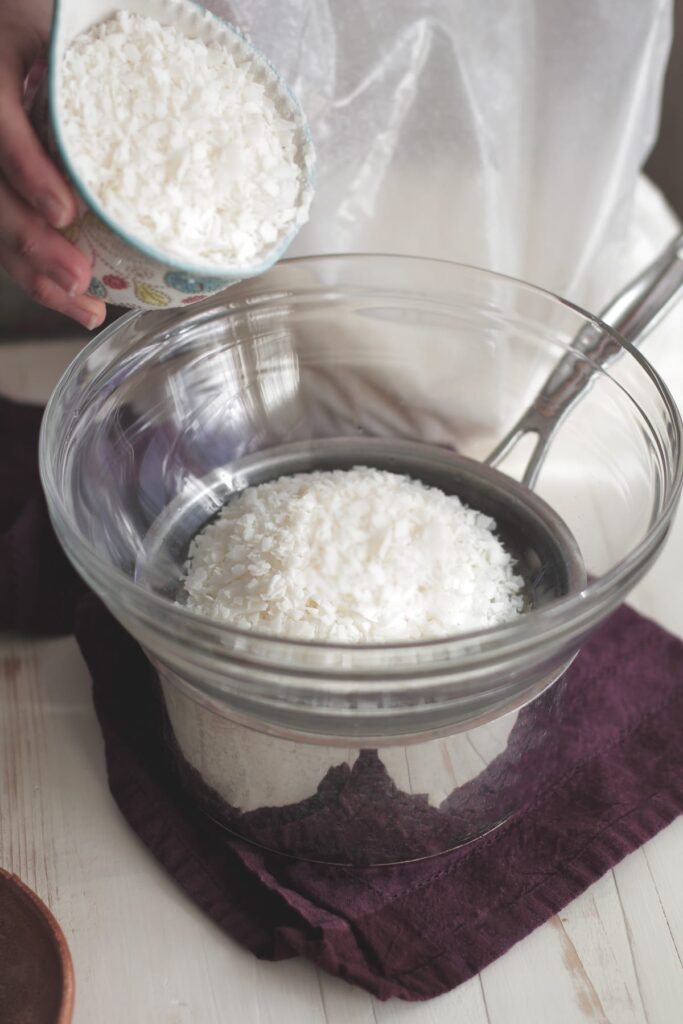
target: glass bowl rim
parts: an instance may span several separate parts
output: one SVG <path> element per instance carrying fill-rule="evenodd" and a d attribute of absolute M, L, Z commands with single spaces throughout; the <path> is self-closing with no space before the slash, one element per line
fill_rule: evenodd
<path fill-rule="evenodd" d="M 68 510 L 57 485 L 50 453 L 54 421 L 62 395 L 89 358 L 139 316 L 148 316 L 150 311 L 134 310 L 115 320 L 84 347 L 61 375 L 46 406 L 40 430 L 39 451 L 40 478 L 59 539 L 68 538 L 71 547 L 84 555 L 84 563 L 95 579 L 145 602 L 150 611 L 162 613 L 155 621 L 158 630 L 177 637 L 177 626 L 190 626 L 214 636 L 223 654 L 229 658 L 231 648 L 223 642 L 229 640 L 240 642 L 240 656 L 249 658 L 248 647 L 259 645 L 271 653 L 288 651 L 328 657 L 336 655 L 354 658 L 353 672 L 377 669 L 376 661 L 363 665 L 363 655 L 386 655 L 385 673 L 391 674 L 391 652 L 425 653 L 427 665 L 472 655 L 506 657 L 539 646 L 545 647 L 553 636 L 559 641 L 576 633 L 617 605 L 628 589 L 630 581 L 641 574 L 663 538 L 675 510 L 683 482 L 683 422 L 677 406 L 666 384 L 648 360 L 627 340 L 598 317 L 552 291 L 514 277 L 456 261 L 405 254 L 375 252 L 320 253 L 281 260 L 270 272 L 289 265 L 389 260 L 398 263 L 416 262 L 441 265 L 504 283 L 551 300 L 581 317 L 585 322 L 610 335 L 631 358 L 635 359 L 656 390 L 670 419 L 673 432 L 672 444 L 676 454 L 672 476 L 661 512 L 635 547 L 609 571 L 583 589 L 502 625 L 430 639 L 371 644 L 327 643 L 247 630 L 206 617 L 142 587 L 99 555 L 96 549 L 72 526 Z M 187 308 L 187 316 L 194 314 L 224 293 L 219 292 Z M 640 410 L 651 436 L 654 430 Z"/>

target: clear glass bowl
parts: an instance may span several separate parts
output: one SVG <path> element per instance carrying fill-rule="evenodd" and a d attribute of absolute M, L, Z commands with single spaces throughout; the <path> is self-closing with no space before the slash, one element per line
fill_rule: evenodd
<path fill-rule="evenodd" d="M 170 761 L 202 807 L 221 825 L 279 852 L 339 863 L 385 863 L 432 855 L 474 839 L 503 821 L 539 791 L 562 745 L 563 673 L 587 636 L 619 603 L 656 557 L 666 535 L 681 489 L 681 420 L 665 385 L 630 345 L 609 371 L 601 370 L 552 443 L 535 489 L 574 534 L 590 582 L 498 628 L 426 642 L 367 646 L 323 645 L 249 633 L 194 615 L 184 608 L 178 584 L 189 540 L 230 495 L 252 480 L 278 475 L 279 451 L 303 453 L 311 465 L 336 442 L 361 463 L 373 445 L 399 451 L 414 442 L 482 461 L 514 423 L 579 331 L 589 324 L 608 330 L 580 309 L 526 284 L 468 267 L 405 257 L 355 255 L 286 260 L 261 277 L 182 310 L 128 315 L 103 332 L 78 356 L 60 381 L 44 414 L 40 469 L 55 530 L 77 570 L 145 650 L 159 672 Z M 501 468 L 519 477 L 525 461 L 519 451 Z M 397 457 L 396 468 L 410 471 L 410 462 Z"/>

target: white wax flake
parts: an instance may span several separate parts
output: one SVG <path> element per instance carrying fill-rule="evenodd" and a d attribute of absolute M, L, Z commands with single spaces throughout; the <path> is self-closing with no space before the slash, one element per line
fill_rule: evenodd
<path fill-rule="evenodd" d="M 244 629 L 327 642 L 356 643 L 393 642 L 439 638 L 467 630 L 491 627 L 513 619 L 523 611 L 523 580 L 515 574 L 513 560 L 495 534 L 495 522 L 453 497 L 406 476 L 365 467 L 347 470 L 301 473 L 248 488 L 235 497 L 191 543 L 184 582 L 189 609 Z"/>
<path fill-rule="evenodd" d="M 307 217 L 310 200 L 297 146 L 295 119 L 283 115 L 254 61 L 237 59 L 228 47 L 187 37 L 176 26 L 163 26 L 152 18 L 122 11 L 77 37 L 66 50 L 60 70 L 59 116 L 69 157 L 88 188 L 115 222 L 134 237 L 174 257 L 218 268 L 257 263 Z"/>

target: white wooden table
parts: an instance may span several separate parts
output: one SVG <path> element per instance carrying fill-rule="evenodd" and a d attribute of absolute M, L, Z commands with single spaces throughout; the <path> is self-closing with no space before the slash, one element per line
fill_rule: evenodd
<path fill-rule="evenodd" d="M 72 952 L 76 975 L 76 1024 L 323 1024 L 398 1024 L 586 1024 L 681 1024 L 683 1013 L 683 818 L 678 820 L 610 872 L 564 910 L 473 979 L 451 993 L 425 1004 L 382 1003 L 301 961 L 262 964 L 227 937 L 182 894 L 129 829 L 110 796 L 106 782 L 102 744 L 91 701 L 89 675 L 72 639 L 30 640 L 0 634 L 0 865 L 17 873 L 44 898 L 61 923 Z M 0 346 L 0 392 L 42 401 L 77 348 L 71 342 Z M 680 515 L 666 552 L 633 597 L 633 604 L 683 637 L 683 519 Z M 683 398 L 683 352 L 666 343 L 651 352 L 680 402 Z"/>

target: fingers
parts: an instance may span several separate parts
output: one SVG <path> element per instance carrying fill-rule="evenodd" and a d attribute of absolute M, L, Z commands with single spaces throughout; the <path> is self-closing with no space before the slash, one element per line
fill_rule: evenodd
<path fill-rule="evenodd" d="M 71 317 L 90 330 L 103 322 L 106 311 L 105 303 L 83 294 L 90 282 L 90 266 L 84 255 L 60 235 L 0 181 L 0 263 L 16 283 L 37 301 Z"/>
<path fill-rule="evenodd" d="M 71 297 L 53 280 L 40 271 L 34 271 L 24 263 L 6 254 L 0 245 L 0 261 L 14 281 L 33 299 L 43 305 L 77 321 L 87 329 L 92 330 L 103 322 L 106 312 L 105 304 L 91 296 L 83 295 Z"/>
<path fill-rule="evenodd" d="M 67 184 L 43 149 L 31 126 L 22 104 L 22 94 L 25 69 L 23 58 L 19 49 L 3 48 L 0 63 L 0 174 L 24 200 L 54 227 L 65 227 L 76 215 L 75 200 Z"/>
<path fill-rule="evenodd" d="M 90 268 L 86 257 L 43 220 L 38 213 L 32 211 L 5 183 L 0 180 L 0 244 L 11 254 L 35 267 L 46 270 L 66 290 L 73 294 L 86 291 L 90 280 Z"/>
<path fill-rule="evenodd" d="M 43 149 L 31 126 L 23 106 L 23 91 L 27 72 L 42 46 L 42 38 L 31 18 L 26 21 L 10 10 L 0 35 L 0 263 L 16 283 L 37 301 L 76 320 L 91 330 L 103 321 L 107 309 L 102 302 L 84 294 L 90 281 L 90 269 L 87 259 L 53 229 L 67 226 L 77 214 L 75 200 L 68 185 Z"/>

